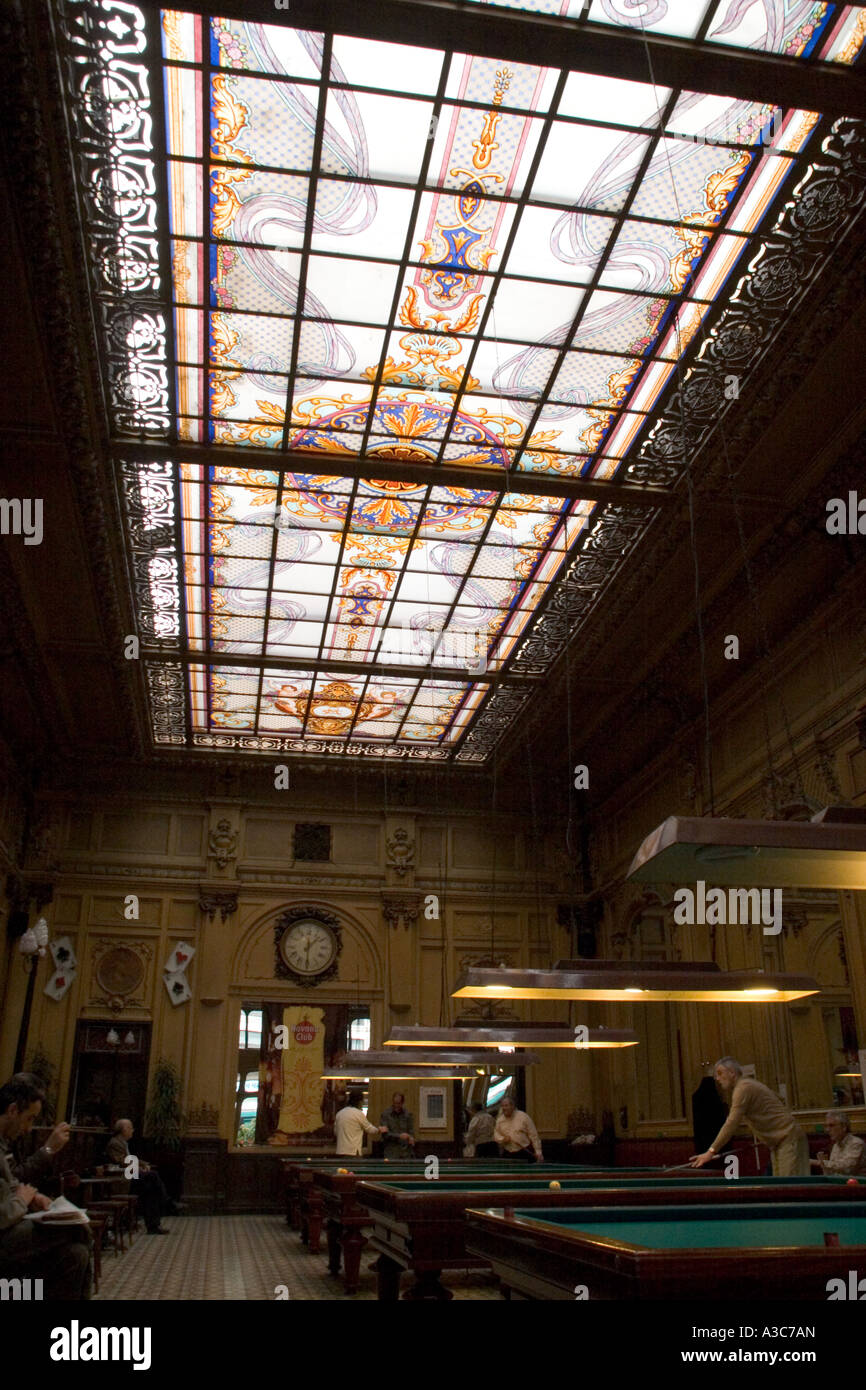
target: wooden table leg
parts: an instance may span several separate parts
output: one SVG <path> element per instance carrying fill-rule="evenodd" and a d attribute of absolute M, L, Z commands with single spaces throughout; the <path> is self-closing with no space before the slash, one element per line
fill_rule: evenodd
<path fill-rule="evenodd" d="M 425 1270 L 416 1272 L 416 1281 L 403 1295 L 404 1300 L 420 1301 L 425 1300 L 447 1301 L 453 1299 L 453 1293 L 442 1285 L 440 1281 L 441 1270 Z"/>
<path fill-rule="evenodd" d="M 354 1294 L 358 1292 L 360 1281 L 360 1273 L 361 1257 L 363 1249 L 367 1244 L 367 1240 L 360 1230 L 350 1229 L 344 1231 L 343 1240 L 343 1253 L 345 1288 L 347 1293 Z"/>
<path fill-rule="evenodd" d="M 318 1254 L 320 1249 L 320 1239 L 323 1220 L 323 1204 L 321 1198 L 311 1194 L 307 1203 L 307 1242 L 309 1251 L 314 1254 Z"/>
<path fill-rule="evenodd" d="M 330 1273 L 336 1276 L 339 1275 L 341 1260 L 341 1232 L 340 1223 L 335 1220 L 328 1220 L 326 1226 L 328 1250 L 328 1265 Z"/>
<path fill-rule="evenodd" d="M 380 1254 L 377 1264 L 377 1296 L 380 1301 L 398 1301 L 399 1287 L 402 1268 L 398 1263 L 385 1256 Z"/>

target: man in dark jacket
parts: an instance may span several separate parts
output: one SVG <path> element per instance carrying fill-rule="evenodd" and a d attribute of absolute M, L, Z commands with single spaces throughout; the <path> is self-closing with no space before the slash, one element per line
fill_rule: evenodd
<path fill-rule="evenodd" d="M 129 1142 L 135 1130 L 129 1119 L 120 1119 L 115 1123 L 113 1135 L 106 1148 L 107 1163 L 120 1167 L 131 1183 L 131 1190 L 138 1198 L 139 1206 L 148 1234 L 169 1234 L 168 1229 L 161 1226 L 161 1216 L 164 1211 L 171 1211 L 173 1206 L 159 1174 L 146 1163 L 130 1153 Z"/>

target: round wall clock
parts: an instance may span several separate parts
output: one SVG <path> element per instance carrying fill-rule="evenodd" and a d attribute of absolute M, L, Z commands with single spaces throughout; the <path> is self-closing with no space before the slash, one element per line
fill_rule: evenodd
<path fill-rule="evenodd" d="M 327 974 L 333 973 L 340 944 L 334 929 L 322 921 L 311 917 L 300 919 L 287 926 L 280 938 L 279 947 L 281 958 L 291 974 L 307 983 L 316 983 Z"/>

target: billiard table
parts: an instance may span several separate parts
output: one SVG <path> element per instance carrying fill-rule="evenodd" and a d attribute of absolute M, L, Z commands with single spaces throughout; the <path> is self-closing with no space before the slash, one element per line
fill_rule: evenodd
<path fill-rule="evenodd" d="M 322 1189 L 318 1184 L 318 1176 L 325 1173 L 346 1180 L 338 1189 L 353 1194 L 356 1182 L 363 1176 L 372 1178 L 401 1176 L 425 1178 L 425 1158 L 394 1160 L 341 1156 L 301 1163 L 287 1163 L 287 1224 L 300 1229 L 301 1240 L 312 1253 L 318 1253 L 324 1213 Z M 440 1160 L 441 1170 L 454 1174 L 470 1173 L 478 1175 L 500 1173 L 511 1178 L 517 1166 L 522 1174 L 529 1166 L 498 1158 L 479 1160 Z M 544 1171 L 555 1177 L 563 1171 L 569 1176 L 576 1170 L 570 1166 L 564 1170 L 545 1166 Z M 349 1169 L 348 1175 L 339 1173 L 340 1168 Z"/>
<path fill-rule="evenodd" d="M 367 1209 L 373 1228 L 371 1244 L 381 1255 L 377 1268 L 380 1299 L 396 1299 L 402 1270 L 411 1268 L 416 1274 L 416 1286 L 405 1296 L 415 1298 L 450 1297 L 438 1280 L 445 1267 L 482 1267 L 485 1262 L 468 1254 L 466 1243 L 466 1211 L 475 1206 L 573 1208 L 635 1206 L 670 1207 L 710 1200 L 715 1205 L 749 1205 L 762 1202 L 797 1202 L 860 1203 L 866 1213 L 866 1186 L 848 1186 L 844 1178 L 756 1178 L 729 1180 L 696 1169 L 677 1177 L 639 1176 L 632 1170 L 619 1170 L 631 1176 L 616 1177 L 617 1169 L 600 1175 L 574 1177 L 574 1169 L 570 1173 L 529 1178 L 443 1178 L 436 1182 L 363 1180 L 358 1187 L 356 1203 Z M 556 1177 L 562 1188 L 551 1191 L 548 1183 Z"/>
<path fill-rule="evenodd" d="M 347 1293 L 358 1291 L 361 1252 L 367 1242 L 362 1232 L 373 1223 L 366 1204 L 359 1199 L 359 1186 L 404 1184 L 423 1193 L 440 1185 L 443 1179 L 425 1179 L 423 1163 L 416 1163 L 412 1172 L 395 1171 L 391 1168 L 352 1167 L 349 1173 L 341 1173 L 334 1168 L 322 1168 L 315 1172 L 311 1180 L 301 1186 L 299 1202 L 302 1239 L 313 1254 L 318 1251 L 321 1228 L 326 1223 L 329 1264 L 331 1274 L 338 1275 L 342 1258 Z M 484 1192 L 492 1203 L 498 1190 L 522 1182 L 526 1167 L 507 1160 L 472 1161 L 450 1165 L 444 1172 L 446 1181 L 471 1184 L 472 1193 Z M 543 1186 L 546 1192 L 550 1181 L 559 1179 L 565 1184 L 577 1171 L 573 1165 L 563 1169 L 545 1165 Z"/>
<path fill-rule="evenodd" d="M 861 1202 L 827 1201 L 681 1204 L 674 1211 L 645 1203 L 641 1193 L 638 1205 L 571 1209 L 558 1208 L 468 1209 L 466 1247 L 470 1254 L 489 1263 L 500 1280 L 505 1295 L 547 1300 L 767 1300 L 826 1301 L 828 1280 L 839 1277 L 847 1283 L 850 1269 L 866 1275 L 866 1206 Z M 824 1245 L 827 1232 L 839 1239 L 836 1246 Z"/>

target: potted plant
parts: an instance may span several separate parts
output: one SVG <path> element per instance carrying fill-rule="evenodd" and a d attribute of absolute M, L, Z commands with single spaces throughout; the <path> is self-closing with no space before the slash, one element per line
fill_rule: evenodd
<path fill-rule="evenodd" d="M 145 1117 L 145 1136 L 148 1141 L 148 1159 L 158 1168 L 170 1196 L 175 1200 L 179 1198 L 182 1179 L 181 1139 L 185 1125 L 185 1119 L 180 1106 L 181 1079 L 177 1069 L 169 1059 L 159 1058 L 152 1078 L 150 1101 Z"/>

